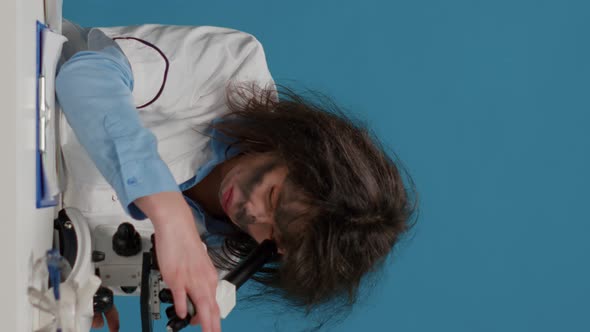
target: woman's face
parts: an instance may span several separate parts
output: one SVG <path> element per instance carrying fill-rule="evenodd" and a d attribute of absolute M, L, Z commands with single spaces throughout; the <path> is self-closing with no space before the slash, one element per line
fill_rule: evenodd
<path fill-rule="evenodd" d="M 240 155 L 235 165 L 228 171 L 222 181 L 218 195 L 222 208 L 231 221 L 254 238 L 259 243 L 266 239 L 274 239 L 280 247 L 280 234 L 275 220 L 285 209 L 284 203 L 288 190 L 286 181 L 288 169 L 279 159 L 268 153 L 262 154 Z"/>

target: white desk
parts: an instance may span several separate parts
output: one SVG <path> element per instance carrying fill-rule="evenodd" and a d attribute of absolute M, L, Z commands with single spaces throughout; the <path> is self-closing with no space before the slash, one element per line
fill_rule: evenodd
<path fill-rule="evenodd" d="M 38 314 L 29 304 L 26 293 L 33 260 L 41 256 L 51 246 L 54 208 L 35 209 L 35 155 L 36 79 L 35 75 L 36 61 L 36 20 L 43 21 L 43 0 L 5 0 L 1 6 L 0 15 L 4 29 L 4 36 L 12 37 L 16 29 L 16 39 L 11 38 L 4 43 L 2 52 L 17 51 L 7 56 L 7 61 L 0 61 L 0 67 L 4 82 L 8 82 L 11 86 L 4 88 L 2 98 L 5 106 L 0 124 L 2 151 L 5 156 L 1 162 L 5 164 L 0 176 L 2 198 L 3 228 L 0 234 L 0 259 L 3 277 L 0 286 L 0 293 L 3 297 L 1 311 L 1 331 L 29 332 L 38 325 Z"/>

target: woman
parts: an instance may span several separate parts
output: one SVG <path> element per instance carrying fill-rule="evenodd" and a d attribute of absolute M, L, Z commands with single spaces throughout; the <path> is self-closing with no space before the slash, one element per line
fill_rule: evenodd
<path fill-rule="evenodd" d="M 261 271 L 256 279 L 288 300 L 310 311 L 319 305 L 343 297 L 352 305 L 362 277 L 382 263 L 402 233 L 408 229 L 413 206 L 398 167 L 366 129 L 355 124 L 333 105 L 323 107 L 306 100 L 289 90 L 278 93 L 268 70 L 262 45 L 251 35 L 225 28 L 147 25 L 132 27 L 85 29 L 64 21 L 64 33 L 69 39 L 56 83 L 58 100 L 74 135 L 67 128 L 63 148 L 68 174 L 68 184 L 63 203 L 78 208 L 87 216 L 126 214 L 137 220 L 149 218 L 155 230 L 158 258 L 163 278 L 173 293 L 176 312 L 180 318 L 186 315 L 186 295 L 196 304 L 198 313 L 190 323 L 201 324 L 204 332 L 220 332 L 219 311 L 215 299 L 217 268 L 227 269 L 264 239 L 274 239 L 281 257 Z M 221 250 L 209 257 L 203 247 L 201 236 L 207 242 L 223 238 Z M 98 170 L 88 166 L 86 155 L 80 153 L 79 141 Z"/>

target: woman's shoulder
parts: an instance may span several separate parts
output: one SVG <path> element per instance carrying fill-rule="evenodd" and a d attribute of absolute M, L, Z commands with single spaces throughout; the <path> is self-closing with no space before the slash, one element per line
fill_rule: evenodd
<path fill-rule="evenodd" d="M 111 38 L 124 37 L 132 37 L 149 40 L 170 39 L 192 39 L 215 38 L 227 39 L 236 38 L 244 38 L 256 40 L 256 38 L 250 33 L 231 28 L 205 25 L 201 26 L 181 25 L 149 24 L 142 24 L 140 25 L 101 27 L 96 27 L 92 29 L 99 29 Z"/>

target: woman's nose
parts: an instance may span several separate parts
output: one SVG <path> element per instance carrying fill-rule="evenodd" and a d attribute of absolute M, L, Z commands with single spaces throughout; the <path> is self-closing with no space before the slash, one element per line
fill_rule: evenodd
<path fill-rule="evenodd" d="M 271 208 L 266 206 L 268 204 L 250 204 L 250 211 L 251 215 L 255 218 L 257 224 L 258 223 L 264 224 L 271 223 L 274 215 L 274 211 Z"/>
<path fill-rule="evenodd" d="M 259 213 L 254 215 L 256 220 L 256 223 L 263 224 L 271 224 L 272 222 L 272 218 L 273 214 L 268 211 L 263 211 Z"/>

